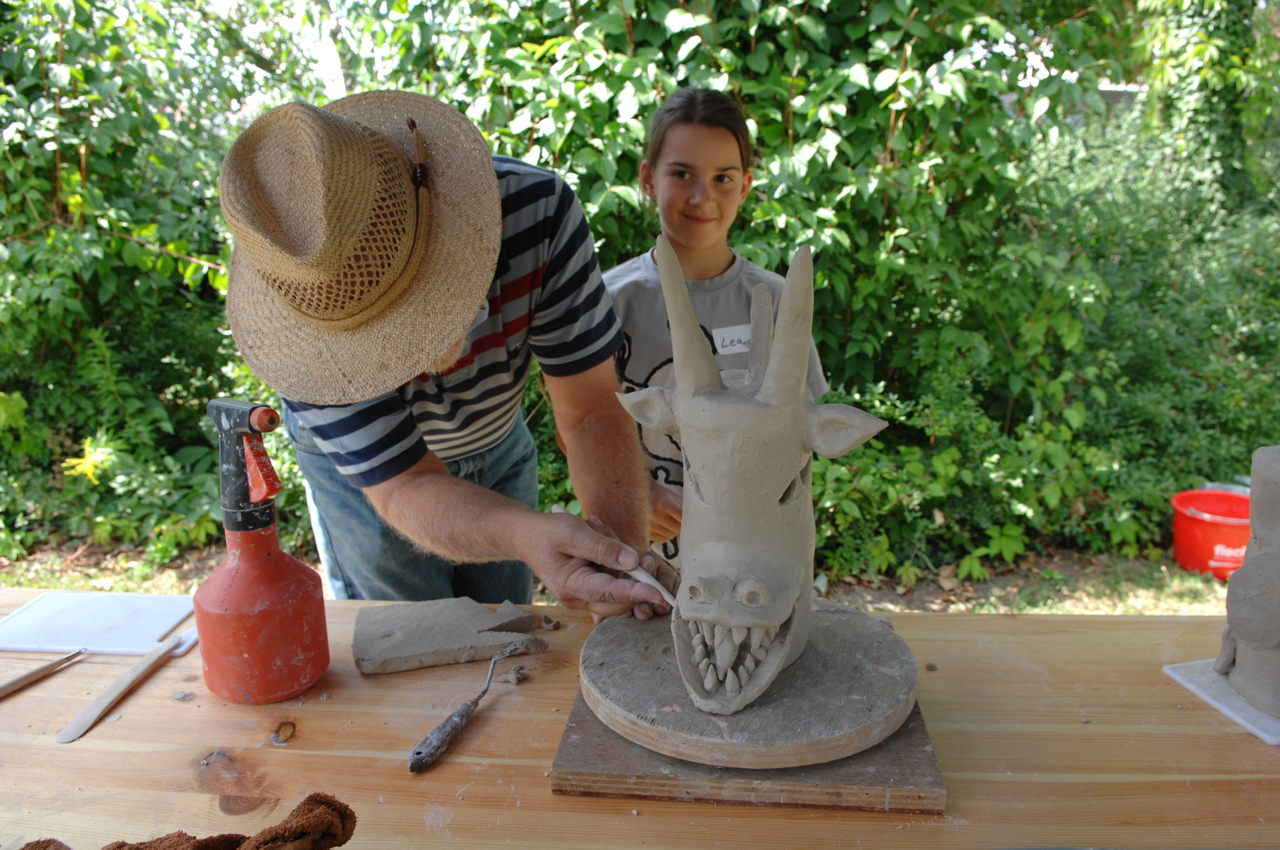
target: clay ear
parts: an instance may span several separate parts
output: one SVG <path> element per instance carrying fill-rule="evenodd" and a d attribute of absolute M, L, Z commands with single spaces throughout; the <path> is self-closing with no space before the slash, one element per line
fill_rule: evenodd
<path fill-rule="evenodd" d="M 865 442 L 885 427 L 887 422 L 852 406 L 841 404 L 812 405 L 808 425 L 808 448 L 823 457 L 834 458 L 844 454 Z"/>
<path fill-rule="evenodd" d="M 617 393 L 620 403 L 637 422 L 645 427 L 662 434 L 674 434 L 679 432 L 674 411 L 675 396 L 673 387 L 658 386 L 627 393 Z"/>

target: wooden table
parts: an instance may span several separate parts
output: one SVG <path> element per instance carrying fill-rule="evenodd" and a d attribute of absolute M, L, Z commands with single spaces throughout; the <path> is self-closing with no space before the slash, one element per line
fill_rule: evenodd
<path fill-rule="evenodd" d="M 203 687 L 198 652 L 167 662 L 112 710 L 122 716 L 66 746 L 53 741 L 62 725 L 133 662 L 129 657 L 92 656 L 0 702 L 0 849 L 9 850 L 39 837 L 58 837 L 77 850 L 94 850 L 115 839 L 138 841 L 180 828 L 199 837 L 222 832 L 251 833 L 279 821 L 308 792 L 326 791 L 349 803 L 360 817 L 351 848 L 470 847 L 851 847 L 1275 847 L 1280 844 L 1280 748 L 1267 746 L 1163 675 L 1161 665 L 1215 656 L 1223 618 L 954 615 L 896 615 L 893 622 L 921 665 L 918 696 L 948 788 L 947 813 L 937 816 L 652 802 L 551 795 L 547 776 L 577 687 L 577 652 L 592 626 L 584 615 L 546 608 L 564 627 L 549 633 L 550 651 L 519 659 L 531 675 L 520 686 L 496 685 L 442 762 L 423 774 L 409 775 L 406 760 L 413 745 L 481 684 L 485 666 L 477 662 L 367 678 L 356 672 L 349 649 L 355 612 L 362 603 L 337 602 L 328 605 L 333 662 L 320 683 L 297 700 L 261 707 L 230 706 Z M 0 681 L 50 656 L 0 653 Z M 8 614 L 39 591 L 0 590 L 0 614 Z M 269 738 L 285 720 L 297 728 L 281 747 Z M 186 702 L 170 699 L 178 691 L 196 695 Z"/>

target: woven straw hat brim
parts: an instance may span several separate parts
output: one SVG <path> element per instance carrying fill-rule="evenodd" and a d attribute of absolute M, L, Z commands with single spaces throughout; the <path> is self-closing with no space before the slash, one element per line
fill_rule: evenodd
<path fill-rule="evenodd" d="M 382 133 L 415 158 L 406 118 L 414 119 L 428 147 L 429 232 L 416 279 L 388 309 L 367 323 L 347 331 L 328 331 L 308 324 L 289 311 L 248 262 L 233 251 L 228 277 L 227 310 L 232 333 L 246 362 L 261 379 L 287 398 L 311 404 L 346 404 L 368 400 L 393 390 L 429 369 L 470 327 L 491 284 L 501 243 L 501 204 L 491 155 L 480 132 L 458 111 L 434 99 L 404 92 L 370 92 L 343 98 L 324 107 Z"/>

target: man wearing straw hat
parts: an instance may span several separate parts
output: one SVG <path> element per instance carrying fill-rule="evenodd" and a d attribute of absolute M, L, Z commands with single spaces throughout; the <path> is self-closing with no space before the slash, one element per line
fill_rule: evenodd
<path fill-rule="evenodd" d="M 296 102 L 270 111 L 247 128 L 226 156 L 219 179 L 223 210 L 234 240 L 227 296 L 228 321 L 247 364 L 285 398 L 284 420 L 306 482 L 317 544 L 337 598 L 422 599 L 467 595 L 479 601 L 530 601 L 531 569 L 563 603 L 603 616 L 666 610 L 656 589 L 618 576 L 649 565 L 647 558 L 647 487 L 634 425 L 617 400 L 612 360 L 623 336 L 600 276 L 586 219 L 569 187 L 551 172 L 491 154 L 479 132 L 457 111 L 427 96 L 373 91 L 341 99 L 322 109 Z M 536 450 L 518 408 L 533 356 L 541 364 L 578 498 L 590 520 L 537 512 Z M 675 576 L 659 562 L 668 585 Z"/>

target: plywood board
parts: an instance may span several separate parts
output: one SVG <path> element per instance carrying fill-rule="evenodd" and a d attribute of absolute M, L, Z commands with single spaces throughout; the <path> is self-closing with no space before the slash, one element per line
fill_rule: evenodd
<path fill-rule="evenodd" d="M 942 813 L 946 804 L 946 787 L 920 710 L 917 705 L 897 732 L 876 746 L 838 761 L 802 767 L 766 770 L 721 768 L 670 758 L 631 742 L 606 727 L 592 712 L 578 692 L 551 769 L 551 790 L 556 794 L 772 806 L 817 807 L 879 811 Z"/>

